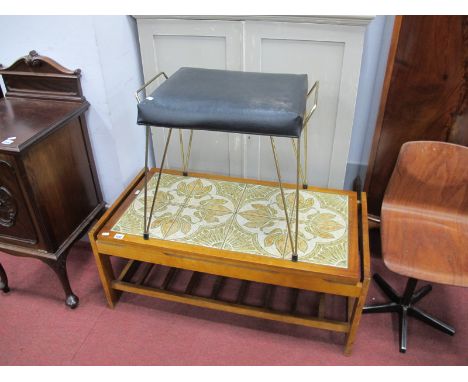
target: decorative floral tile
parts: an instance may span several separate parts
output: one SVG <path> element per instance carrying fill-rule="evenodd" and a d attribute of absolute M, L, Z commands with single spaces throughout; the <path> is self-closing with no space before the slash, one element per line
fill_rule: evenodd
<path fill-rule="evenodd" d="M 185 205 L 197 184 L 198 179 L 168 174 L 162 174 L 157 196 L 156 203 L 167 204 Z M 148 183 L 148 195 L 149 205 L 151 205 L 157 184 L 158 174 L 156 173 L 150 180 Z M 139 196 L 143 202 L 144 199 L 144 190 L 143 188 Z"/>
<path fill-rule="evenodd" d="M 274 187 L 163 174 L 161 180 L 150 229 L 150 236 L 156 238 L 270 257 L 290 259 L 292 254 L 280 190 Z M 301 190 L 299 202 L 299 261 L 345 268 L 348 266 L 348 197 L 345 195 Z M 140 235 L 143 231 L 144 192 L 142 191 L 111 230 L 119 232 Z M 291 220 L 291 233 L 295 239 L 295 190 L 285 188 L 289 216 Z M 149 183 L 148 202 L 148 213 L 150 208 L 157 179 L 156 173 Z"/>
<path fill-rule="evenodd" d="M 238 213 L 246 218 L 249 215 L 262 216 L 266 216 L 270 218 L 279 218 L 284 219 L 285 217 L 283 202 L 279 187 L 272 187 L 260 185 L 247 184 L 239 209 Z M 296 190 L 284 189 L 285 197 L 288 208 L 288 215 L 291 219 L 296 197 Z"/>
<path fill-rule="evenodd" d="M 300 203 L 298 249 L 298 255 L 299 261 L 305 261 L 318 264 L 346 268 L 348 264 L 348 232 L 347 228 L 348 214 L 347 197 L 343 198 L 340 195 L 335 201 L 332 194 L 318 193 L 307 191 L 301 191 L 300 198 Z M 284 253 L 285 258 L 292 256 L 291 244 L 287 242 L 286 249 Z"/>
<path fill-rule="evenodd" d="M 348 241 L 344 236 L 336 240 L 327 242 L 321 242 L 308 238 L 300 226 L 299 231 L 298 245 L 299 249 L 298 256 L 299 261 L 336 267 L 347 268 L 348 264 Z M 288 240 L 286 244 L 286 249 L 283 256 L 286 259 L 290 259 L 292 256 L 291 246 Z M 293 241 L 296 239 L 293 235 Z"/>
<path fill-rule="evenodd" d="M 230 211 L 211 209 L 213 210 L 185 206 L 177 217 L 171 227 L 167 232 L 164 238 L 168 240 L 194 244 L 199 245 L 207 245 L 221 248 L 225 238 L 226 232 L 235 213 Z"/>
<path fill-rule="evenodd" d="M 307 219 L 307 216 L 311 214 L 316 212 L 318 207 L 319 207 L 319 203 L 314 196 L 314 193 L 305 190 L 301 190 L 299 194 L 299 221 Z M 294 214 L 293 218 L 295 219 L 295 215 L 296 211 L 294 207 L 293 214 Z"/>
<path fill-rule="evenodd" d="M 223 212 L 230 212 L 234 213 L 238 207 L 246 186 L 246 184 L 222 181 L 207 179 L 198 179 L 187 204 L 192 207 L 218 211 Z"/>
<path fill-rule="evenodd" d="M 315 199 L 319 202 L 319 211 L 324 210 L 328 210 L 332 212 L 340 215 L 346 223 L 348 220 L 348 195 L 343 195 L 330 193 L 318 192 L 308 192 L 313 195 Z"/>
<path fill-rule="evenodd" d="M 176 218 L 183 208 L 183 206 L 164 204 L 157 204 L 153 212 L 149 231 L 150 237 L 161 239 L 166 235 Z M 142 235 L 144 230 L 143 199 L 145 198 L 137 198 L 130 206 L 115 225 L 110 229 L 113 231 L 137 235 Z M 149 219 L 149 213 L 146 218 Z"/>
<path fill-rule="evenodd" d="M 135 234 L 142 234 L 144 229 L 143 217 L 136 211 L 132 203 L 125 212 L 110 230 L 122 233 Z"/>
<path fill-rule="evenodd" d="M 316 243 L 312 250 L 304 253 L 300 251 L 298 257 L 300 261 L 322 265 L 326 265 L 335 267 L 344 268 L 348 268 L 348 241 L 343 238 L 336 241 L 328 243 Z"/>
<path fill-rule="evenodd" d="M 149 231 L 150 237 L 162 239 L 166 237 L 170 231 L 171 228 L 183 209 L 183 206 L 172 205 L 168 205 L 164 208 L 162 208 L 154 212 L 152 217 Z"/>
<path fill-rule="evenodd" d="M 280 258 L 283 256 L 287 231 L 285 219 L 271 219 L 259 215 L 254 217 L 254 219 L 244 218 L 241 214 L 236 214 L 223 246 L 223 249 L 242 252 L 252 254 Z"/>
<path fill-rule="evenodd" d="M 346 223 L 348 219 L 348 199 L 346 195 L 341 195 L 301 190 L 299 196 L 299 221 L 309 220 L 312 215 L 324 213 L 330 213 L 339 217 Z M 291 217 L 295 219 L 295 208 L 293 208 Z"/>

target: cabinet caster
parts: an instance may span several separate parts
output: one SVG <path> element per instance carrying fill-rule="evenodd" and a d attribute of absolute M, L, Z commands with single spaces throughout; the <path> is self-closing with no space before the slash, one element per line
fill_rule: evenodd
<path fill-rule="evenodd" d="M 79 299 L 76 295 L 72 294 L 70 295 L 68 295 L 65 301 L 65 303 L 70 309 L 74 309 L 78 306 L 79 302 Z"/>

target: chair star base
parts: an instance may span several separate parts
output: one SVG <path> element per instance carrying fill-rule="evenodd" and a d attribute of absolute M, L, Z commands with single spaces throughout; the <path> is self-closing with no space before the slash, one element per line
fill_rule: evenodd
<path fill-rule="evenodd" d="M 415 291 L 418 280 L 409 277 L 403 297 L 398 296 L 394 289 L 378 274 L 374 274 L 373 278 L 382 291 L 390 298 L 391 302 L 384 304 L 373 305 L 364 307 L 363 313 L 382 313 L 395 312 L 399 314 L 400 332 L 400 352 L 405 354 L 407 347 L 407 338 L 408 316 L 412 316 L 421 321 L 447 334 L 451 335 L 455 335 L 455 329 L 449 325 L 414 306 L 419 301 L 429 293 L 432 289 L 431 285 L 426 285 L 417 291 Z"/>

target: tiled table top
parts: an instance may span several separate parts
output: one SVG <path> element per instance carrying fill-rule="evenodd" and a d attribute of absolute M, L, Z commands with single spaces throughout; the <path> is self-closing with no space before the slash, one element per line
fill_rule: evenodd
<path fill-rule="evenodd" d="M 287 228 L 280 190 L 276 187 L 227 181 L 163 174 L 150 228 L 150 237 L 269 257 L 290 259 L 292 254 L 287 232 Z M 348 268 L 348 196 L 307 190 L 301 190 L 299 205 L 299 261 L 342 268 Z M 112 231 L 126 234 L 141 235 L 143 231 L 144 195 L 142 191 L 130 205 L 113 227 Z M 289 217 L 295 218 L 295 190 L 285 188 Z M 157 176 L 153 176 L 148 185 L 148 213 L 150 208 L 156 184 Z M 291 226 L 294 235 L 295 222 L 293 218 Z"/>

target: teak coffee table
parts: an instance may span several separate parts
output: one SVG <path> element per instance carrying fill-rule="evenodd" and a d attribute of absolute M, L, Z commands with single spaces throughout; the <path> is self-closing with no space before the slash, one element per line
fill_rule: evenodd
<path fill-rule="evenodd" d="M 122 292 L 130 292 L 193 305 L 256 317 L 346 333 L 345 354 L 350 354 L 366 297 L 370 277 L 365 194 L 359 201 L 357 192 L 325 190 L 310 187 L 300 192 L 300 210 L 303 217 L 300 222 L 301 241 L 298 262 L 290 261 L 291 248 L 288 244 L 286 228 L 276 183 L 190 173 L 186 177 L 179 171 L 164 170 L 162 177 L 153 225 L 150 229 L 151 239 L 146 241 L 141 235 L 143 224 L 144 171 L 139 174 L 89 233 L 101 280 L 109 306 L 114 307 Z M 341 296 L 348 297 L 348 317 L 342 322 L 328 319 L 323 316 L 325 299 L 321 299 L 318 317 L 308 317 L 292 313 L 276 312 L 265 307 L 266 303 L 259 307 L 243 305 L 245 288 L 241 287 L 235 302 L 197 296 L 192 290 L 201 272 L 219 276 Z M 147 286 L 144 279 L 150 268 L 145 271 L 143 277 L 133 282 L 129 281 L 139 266 L 147 263 L 171 267 L 160 289 Z M 171 280 L 179 270 L 194 271 L 183 293 L 170 291 Z M 128 259 L 128 263 L 116 277 L 110 261 L 111 256 Z M 153 191 L 159 170 L 151 169 L 149 184 Z M 296 185 L 284 184 L 287 191 Z"/>
<path fill-rule="evenodd" d="M 317 106 L 318 82 L 307 91 L 307 75 L 251 73 L 191 68 L 181 68 L 170 78 L 160 73 L 137 91 L 138 107 L 138 124 L 146 125 L 146 144 L 145 167 L 91 231 L 90 237 L 100 276 L 109 305 L 113 308 L 121 291 L 126 291 L 199 306 L 257 317 L 347 333 L 345 353 L 350 353 L 367 293 L 369 282 L 369 258 L 366 201 L 365 196 L 355 192 L 320 189 L 307 186 L 307 155 L 301 165 L 301 135 Z M 231 133 L 266 135 L 270 137 L 278 183 L 188 172 L 193 130 L 223 131 Z M 325 317 L 324 301 L 321 297 L 317 317 L 301 316 L 293 308 L 287 313 L 269 310 L 268 297 L 261 307 L 243 304 L 248 281 L 302 290 L 348 297 L 346 321 L 331 320 Z M 274 137 L 291 138 L 296 158 L 296 184 L 282 183 Z M 150 126 L 163 126 L 169 128 L 160 169 L 148 169 Z M 179 171 L 163 169 L 173 129 L 179 129 L 183 170 Z M 146 281 L 151 268 L 136 280 L 133 276 L 142 263 L 171 267 L 161 287 L 149 286 Z M 235 302 L 219 300 L 218 293 L 225 277 L 244 280 Z M 194 286 L 202 273 L 218 276 L 210 299 L 194 294 Z M 171 281 L 180 270 L 194 271 L 183 293 L 170 290 Z M 142 101 L 139 95 L 149 84 L 162 76 L 167 80 Z M 109 256 L 129 259 L 119 276 L 115 277 Z M 182 129 L 191 129 L 188 150 L 184 149 Z M 313 108 L 306 114 L 307 99 L 315 94 Z M 307 153 L 307 135 L 305 133 L 303 151 Z"/>

